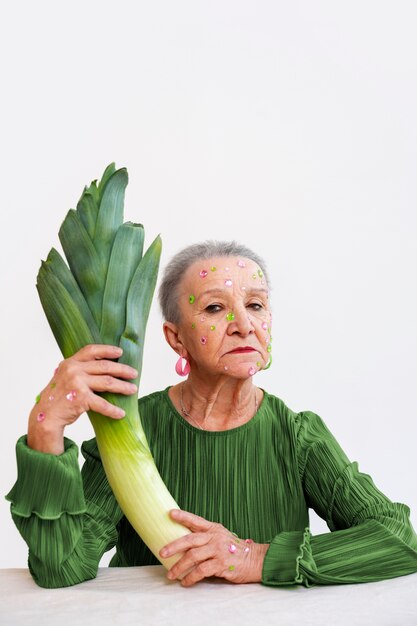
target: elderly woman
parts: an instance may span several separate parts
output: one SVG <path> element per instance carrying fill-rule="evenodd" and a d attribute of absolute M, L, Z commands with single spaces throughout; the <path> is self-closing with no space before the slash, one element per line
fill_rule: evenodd
<path fill-rule="evenodd" d="M 254 375 L 271 364 L 271 318 L 267 276 L 263 262 L 251 250 L 234 243 L 209 242 L 192 246 L 177 254 L 167 267 L 160 290 L 165 338 L 178 356 L 176 372 L 185 378 L 181 383 L 139 399 L 143 426 L 161 476 L 182 510 L 171 511 L 172 517 L 193 532 L 161 549 L 162 556 L 184 553 L 167 575 L 186 587 L 213 575 L 235 583 L 262 582 L 269 585 L 350 583 L 380 580 L 417 571 L 417 538 L 411 526 L 408 506 L 392 503 L 355 464 L 350 462 L 319 416 L 311 412 L 293 413 L 282 400 L 254 385 Z M 129 381 L 137 372 L 115 361 L 121 350 L 111 346 L 89 345 L 61 363 L 54 376 L 56 411 L 53 418 L 40 422 L 35 418 L 42 408 L 39 404 L 30 413 L 28 434 L 17 442 L 18 480 L 9 495 L 14 522 L 29 545 L 29 566 L 36 583 L 47 587 L 66 586 L 94 577 L 103 552 L 117 545 L 111 566 L 154 565 L 156 560 L 126 520 L 109 487 L 94 438 L 82 445 L 82 452 L 86 460 L 80 474 L 75 444 L 63 437 L 65 428 L 90 408 L 118 420 L 121 412 L 97 394 L 103 390 L 130 395 L 138 390 Z M 325 520 L 332 532 L 312 537 L 308 529 L 310 506 Z M 76 398 L 68 402 L 66 390 L 76 389 Z"/>

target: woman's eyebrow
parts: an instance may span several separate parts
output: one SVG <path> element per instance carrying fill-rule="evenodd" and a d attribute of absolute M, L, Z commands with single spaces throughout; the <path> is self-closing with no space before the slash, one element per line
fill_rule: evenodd
<path fill-rule="evenodd" d="M 212 288 L 214 289 L 209 289 L 203 292 L 198 296 L 197 301 L 198 301 L 207 295 L 224 295 L 226 292 L 226 290 L 224 290 L 217 288 Z"/>
<path fill-rule="evenodd" d="M 197 302 L 206 296 L 214 295 L 223 296 L 229 292 L 225 289 L 213 288 L 214 289 L 209 289 L 200 294 L 197 298 Z M 264 288 L 258 288 L 253 286 L 245 290 L 247 295 L 257 295 L 261 294 L 268 295 L 269 293 L 268 289 Z"/>

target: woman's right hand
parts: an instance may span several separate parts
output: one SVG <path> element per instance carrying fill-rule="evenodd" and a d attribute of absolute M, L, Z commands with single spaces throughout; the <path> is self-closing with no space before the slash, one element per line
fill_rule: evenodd
<path fill-rule="evenodd" d="M 27 443 L 29 447 L 44 452 L 60 455 L 64 450 L 64 430 L 66 426 L 75 422 L 82 413 L 92 410 L 114 419 L 121 419 L 124 415 L 124 411 L 101 397 L 94 392 L 110 392 L 130 395 L 137 392 L 137 386 L 129 381 L 137 377 L 137 371 L 129 366 L 113 361 L 122 355 L 122 350 L 116 346 L 95 344 L 91 344 L 84 347 L 72 356 L 62 361 L 56 370 L 52 379 L 40 394 L 40 399 L 30 412 Z"/>

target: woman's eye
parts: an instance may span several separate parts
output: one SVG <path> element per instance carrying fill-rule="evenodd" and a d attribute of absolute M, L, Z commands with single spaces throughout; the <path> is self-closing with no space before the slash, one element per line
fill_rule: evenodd
<path fill-rule="evenodd" d="M 204 309 L 209 313 L 215 313 L 219 312 L 222 308 L 221 305 L 215 304 L 210 304 Z"/>
<path fill-rule="evenodd" d="M 263 308 L 262 304 L 255 302 L 248 304 L 248 307 L 252 309 L 252 310 L 259 311 Z"/>

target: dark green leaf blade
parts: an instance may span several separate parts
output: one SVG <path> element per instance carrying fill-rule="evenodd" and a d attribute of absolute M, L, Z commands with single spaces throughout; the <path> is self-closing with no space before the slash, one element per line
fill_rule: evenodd
<path fill-rule="evenodd" d="M 116 167 L 114 162 L 111 162 L 106 168 L 98 185 L 98 205 L 100 202 L 101 198 L 102 198 L 105 187 L 108 181 L 111 177 L 116 171 Z"/>
<path fill-rule="evenodd" d="M 127 222 L 118 229 L 112 249 L 106 280 L 103 299 L 100 334 L 104 343 L 119 345 L 120 338 L 126 324 L 126 300 L 132 278 L 142 257 L 144 237 L 144 230 L 142 225 Z"/>
<path fill-rule="evenodd" d="M 91 239 L 93 239 L 95 231 L 99 207 L 99 195 L 96 183 L 93 181 L 90 186 L 85 188 L 81 197 L 77 204 L 77 212 L 85 228 Z"/>
<path fill-rule="evenodd" d="M 101 322 L 101 312 L 103 292 L 105 281 L 105 272 L 106 266 L 100 260 L 95 248 L 78 215 L 75 210 L 70 210 L 67 215 L 59 231 L 59 237 L 69 265 L 72 272 L 87 302 L 97 324 L 99 326 Z"/>
<path fill-rule="evenodd" d="M 94 244 L 98 254 L 104 266 L 108 264 L 113 243 L 116 232 L 123 222 L 123 217 L 125 190 L 128 183 L 127 169 L 123 168 L 116 171 L 108 180 L 104 190 L 100 205 L 96 226 L 94 238 Z"/>
<path fill-rule="evenodd" d="M 122 335 L 119 346 L 124 350 L 122 357 L 119 360 L 136 368 L 139 374 L 136 380 L 137 384 L 140 380 L 144 346 L 145 334 L 147 322 L 157 278 L 162 246 L 161 238 L 158 236 L 148 249 L 140 262 L 138 267 L 133 277 L 128 293 L 126 310 L 127 312 L 126 327 Z"/>
<path fill-rule="evenodd" d="M 53 273 L 50 267 L 43 261 L 37 277 L 37 288 L 43 308 L 53 333 L 65 359 L 71 356 L 85 345 L 96 342 L 96 338 L 92 334 L 79 310 L 63 285 Z"/>
<path fill-rule="evenodd" d="M 45 263 L 51 270 L 55 276 L 61 283 L 67 291 L 89 328 L 92 336 L 97 343 L 101 341 L 99 329 L 88 306 L 88 304 L 83 295 L 76 280 L 64 260 L 55 248 L 51 248 Z"/>

